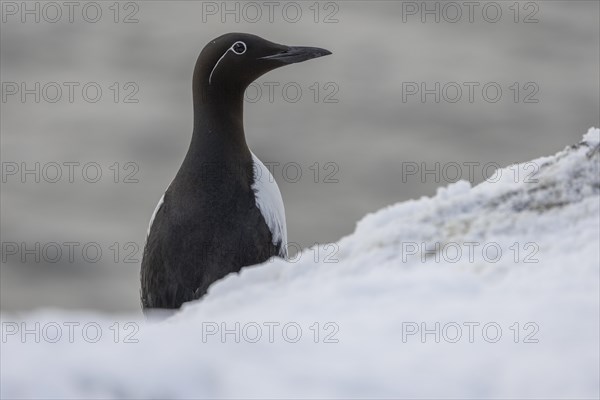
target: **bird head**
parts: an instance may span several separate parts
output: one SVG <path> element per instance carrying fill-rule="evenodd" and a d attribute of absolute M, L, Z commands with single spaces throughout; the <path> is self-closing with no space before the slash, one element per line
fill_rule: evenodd
<path fill-rule="evenodd" d="M 255 35 L 243 33 L 228 33 L 213 40 L 206 45 L 198 57 L 194 74 L 194 87 L 213 91 L 233 90 L 231 91 L 241 93 L 257 78 L 274 69 L 287 65 L 331 54 L 331 52 L 322 48 L 290 46 L 274 43 Z"/>

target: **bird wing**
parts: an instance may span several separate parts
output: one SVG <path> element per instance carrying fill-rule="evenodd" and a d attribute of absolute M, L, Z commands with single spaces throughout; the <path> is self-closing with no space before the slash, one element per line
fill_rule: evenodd
<path fill-rule="evenodd" d="M 260 160 L 252 153 L 255 166 L 254 171 L 254 181 L 252 188 L 256 197 L 256 203 L 271 232 L 273 243 L 280 246 L 279 255 L 285 259 L 287 256 L 287 232 L 284 205 L 280 191 L 275 180 L 270 172 Z"/>

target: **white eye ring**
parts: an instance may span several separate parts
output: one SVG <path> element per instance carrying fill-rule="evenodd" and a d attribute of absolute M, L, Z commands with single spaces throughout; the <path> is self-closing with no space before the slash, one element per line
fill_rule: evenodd
<path fill-rule="evenodd" d="M 211 84 L 212 76 L 217 67 L 221 61 L 226 55 L 231 50 L 234 54 L 238 55 L 242 55 L 247 51 L 247 47 L 245 43 L 241 41 L 236 41 L 232 46 L 225 51 L 214 66 L 209 76 L 209 85 Z M 243 45 L 243 51 L 239 52 L 235 51 L 235 46 L 239 44 Z"/>
<path fill-rule="evenodd" d="M 247 47 L 245 43 L 241 41 L 237 41 L 232 45 L 230 49 L 236 54 L 239 55 L 241 55 L 245 53 L 247 49 Z M 241 44 L 243 47 L 243 51 L 240 52 L 236 51 L 235 47 Z"/>

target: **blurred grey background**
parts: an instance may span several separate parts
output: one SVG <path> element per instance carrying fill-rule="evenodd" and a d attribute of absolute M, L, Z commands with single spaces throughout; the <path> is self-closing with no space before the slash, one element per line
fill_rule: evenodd
<path fill-rule="evenodd" d="M 300 247 L 334 240 L 351 233 L 360 217 L 393 203 L 435 193 L 436 188 L 454 181 L 457 175 L 474 183 L 481 182 L 485 166 L 509 164 L 551 154 L 579 140 L 590 126 L 599 126 L 600 14 L 599 1 L 479 2 L 469 17 L 469 9 L 458 2 L 463 16 L 445 2 L 426 1 L 427 10 L 439 10 L 439 23 L 435 14 L 422 14 L 422 2 L 379 1 L 295 2 L 256 3 L 183 1 L 119 2 L 98 2 L 102 13 L 96 23 L 96 7 L 78 3 L 69 22 L 68 8 L 62 7 L 62 18 L 45 2 L 2 2 L 1 47 L 1 158 L 2 162 L 1 213 L 2 260 L 0 280 L 0 303 L 2 311 L 19 311 L 43 307 L 85 308 L 114 312 L 139 310 L 139 267 L 148 221 L 156 203 L 175 174 L 190 142 L 192 123 L 191 76 L 198 53 L 210 39 L 230 31 L 251 32 L 280 43 L 324 47 L 334 52 L 332 56 L 277 70 L 262 77 L 247 95 L 245 121 L 248 144 L 264 162 L 271 162 L 286 205 L 289 239 Z M 439 99 L 406 94 L 411 82 L 433 88 L 440 82 Z M 408 165 L 434 169 L 439 162 L 440 176 L 406 175 Z M 83 178 L 83 165 L 88 165 L 85 178 L 93 181 L 98 165 L 103 176 L 94 184 Z M 22 168 L 34 169 L 39 162 L 39 184 L 34 173 L 21 176 Z M 475 82 L 473 102 L 463 82 Z M 66 82 L 76 82 L 71 103 Z M 94 87 L 101 87 L 102 97 L 93 103 Z M 494 87 L 502 88 L 502 96 L 494 103 Z M 34 92 L 21 98 L 22 83 Z M 62 87 L 62 96 L 54 103 L 56 85 Z M 300 99 L 292 103 L 297 86 L 303 91 Z M 457 85 L 463 88 L 462 98 L 455 102 Z M 60 165 L 62 176 L 55 184 L 56 164 Z M 35 101 L 35 82 L 40 83 L 39 102 Z M 268 85 L 276 85 L 273 98 L 269 100 Z M 486 100 L 481 87 L 492 83 Z M 69 162 L 73 167 L 73 182 L 69 182 Z M 472 177 L 467 163 L 476 163 Z M 81 90 L 88 83 L 87 101 Z M 35 14 L 24 13 L 23 3 Z"/>

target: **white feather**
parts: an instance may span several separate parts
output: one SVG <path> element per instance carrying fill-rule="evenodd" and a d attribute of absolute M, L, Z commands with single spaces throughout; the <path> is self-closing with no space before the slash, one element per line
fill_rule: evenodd
<path fill-rule="evenodd" d="M 160 199 L 157 205 L 154 210 L 149 223 L 147 231 L 147 237 L 149 236 L 150 230 L 157 214 L 164 201 L 164 194 L 163 194 Z"/>
<path fill-rule="evenodd" d="M 254 183 L 251 188 L 255 191 L 256 203 L 268 226 L 272 235 L 272 239 L 274 244 L 281 242 L 280 256 L 287 258 L 287 234 L 284 205 L 280 191 L 276 182 L 271 173 L 259 159 L 252 153 L 255 166 L 254 171 Z"/>

